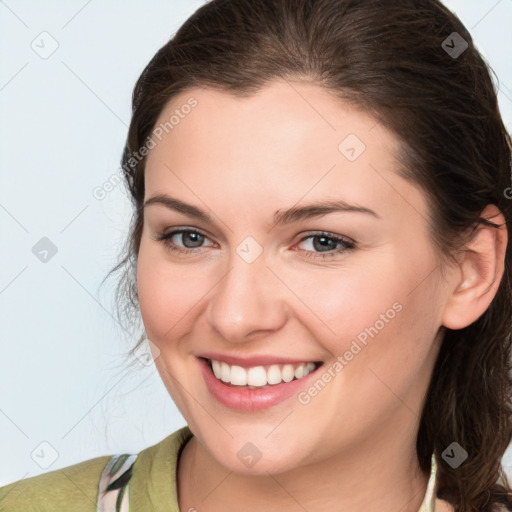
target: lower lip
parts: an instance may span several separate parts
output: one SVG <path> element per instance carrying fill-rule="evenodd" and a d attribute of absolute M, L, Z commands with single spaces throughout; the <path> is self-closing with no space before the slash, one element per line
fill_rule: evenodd
<path fill-rule="evenodd" d="M 305 377 L 286 383 L 282 383 L 259 389 L 251 389 L 240 387 L 231 386 L 218 379 L 214 376 L 209 364 L 206 360 L 199 358 L 198 359 L 208 389 L 215 399 L 223 405 L 229 408 L 247 412 L 252 412 L 266 409 L 280 403 L 303 390 L 311 376 L 316 373 L 317 368 Z"/>

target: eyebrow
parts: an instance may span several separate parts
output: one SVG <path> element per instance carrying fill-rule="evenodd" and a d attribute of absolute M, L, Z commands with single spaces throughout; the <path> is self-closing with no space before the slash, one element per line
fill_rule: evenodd
<path fill-rule="evenodd" d="M 274 217 L 271 226 L 274 227 L 278 225 L 290 224 L 302 220 L 323 216 L 330 213 L 343 212 L 352 212 L 368 214 L 377 218 L 381 218 L 376 212 L 366 207 L 356 205 L 352 205 L 342 200 L 330 200 L 299 206 L 294 206 L 285 210 L 278 210 L 274 213 Z M 197 219 L 211 225 L 215 224 L 213 218 L 206 212 L 197 207 L 184 202 L 164 194 L 159 194 L 147 199 L 144 203 L 143 208 L 155 204 L 160 204 L 167 208 Z"/>

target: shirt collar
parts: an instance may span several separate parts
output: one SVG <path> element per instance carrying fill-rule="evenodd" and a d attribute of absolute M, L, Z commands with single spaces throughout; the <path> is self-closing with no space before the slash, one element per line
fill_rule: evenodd
<path fill-rule="evenodd" d="M 429 480 L 427 485 L 427 489 L 425 494 L 424 499 L 418 511 L 419 512 L 435 512 L 435 494 L 437 479 L 437 468 L 436 461 L 434 453 L 431 458 L 431 471 Z"/>

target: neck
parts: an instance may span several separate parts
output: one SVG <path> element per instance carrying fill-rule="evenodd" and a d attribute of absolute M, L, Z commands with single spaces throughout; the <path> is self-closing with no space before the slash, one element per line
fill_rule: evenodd
<path fill-rule="evenodd" d="M 278 512 L 304 509 L 310 512 L 329 510 L 336 510 L 340 512 L 393 512 L 418 512 L 426 491 L 429 474 L 421 473 L 415 451 L 415 432 L 407 432 L 406 438 L 396 439 L 396 427 L 394 432 L 380 432 L 379 436 L 358 444 L 356 448 L 346 450 L 318 463 L 303 466 L 284 473 L 251 476 L 235 473 L 218 463 L 194 436 L 183 449 L 178 468 L 178 493 L 180 510 L 239 512 L 242 503 L 244 509 Z"/>

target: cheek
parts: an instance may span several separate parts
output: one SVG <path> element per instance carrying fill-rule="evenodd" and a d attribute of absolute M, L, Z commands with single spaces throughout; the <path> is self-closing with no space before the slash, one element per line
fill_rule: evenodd
<path fill-rule="evenodd" d="M 297 269 L 293 272 L 283 269 L 283 281 L 290 283 L 289 287 L 298 300 L 293 300 L 296 304 L 294 312 L 314 335 L 316 339 L 321 341 L 332 354 L 339 355 L 349 348 L 350 341 L 367 328 L 382 322 L 380 315 L 388 313 L 386 319 L 395 317 L 396 309 L 392 307 L 403 295 L 400 284 L 396 279 L 391 283 L 373 268 L 385 268 L 385 261 L 380 265 L 368 265 L 360 261 L 332 270 L 321 269 L 317 271 Z"/>
<path fill-rule="evenodd" d="M 437 327 L 432 297 L 428 287 L 411 292 L 410 281 L 415 269 L 410 269 L 410 274 L 391 273 L 395 277 L 391 280 L 382 275 L 370 275 L 366 278 L 347 277 L 340 280 L 344 288 L 317 280 L 317 293 L 310 296 L 315 311 L 335 334 L 331 334 L 317 322 L 310 321 L 307 325 L 316 338 L 331 354 L 332 358 L 311 387 L 303 389 L 298 398 L 299 404 L 309 404 L 319 417 L 328 417 L 328 422 L 339 426 L 338 432 L 344 432 L 348 435 L 363 435 L 375 428 L 377 424 L 398 410 L 407 416 L 418 408 L 429 377 L 433 360 L 430 352 Z M 426 303 L 431 312 L 425 311 Z"/>
<path fill-rule="evenodd" d="M 286 281 L 294 284 L 293 291 L 307 308 L 297 307 L 294 312 L 298 317 L 300 310 L 301 321 L 315 337 L 334 357 L 346 355 L 350 365 L 354 367 L 352 376 L 357 379 L 365 369 L 375 363 L 388 374 L 400 369 L 400 365 L 406 364 L 418 367 L 426 358 L 439 324 L 435 282 L 435 275 L 421 283 L 419 276 L 427 275 L 433 268 L 431 257 L 426 249 L 421 256 L 400 258 L 395 254 L 390 253 L 382 257 L 378 264 L 365 262 L 362 258 L 356 263 L 327 272 L 301 272 L 297 270 L 294 275 L 288 274 Z M 404 375 L 403 369 L 395 374 Z"/>
<path fill-rule="evenodd" d="M 158 343 L 175 336 L 187 324 L 183 320 L 193 311 L 194 307 L 207 290 L 207 285 L 194 273 L 189 272 L 169 262 L 162 256 L 161 249 L 142 242 L 139 253 L 137 268 L 137 286 L 141 313 L 148 337 Z"/>

